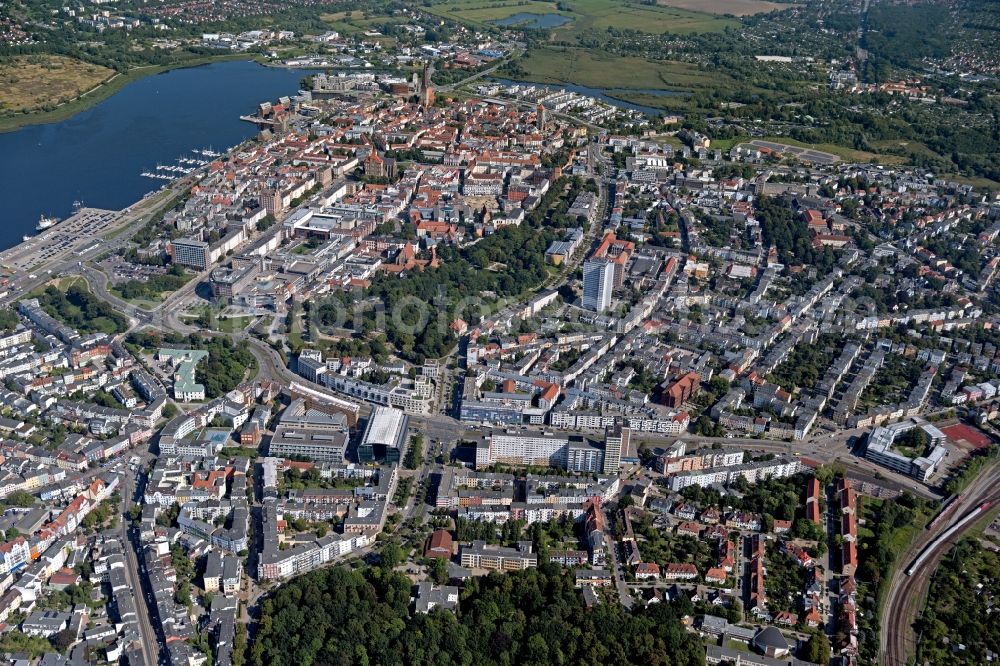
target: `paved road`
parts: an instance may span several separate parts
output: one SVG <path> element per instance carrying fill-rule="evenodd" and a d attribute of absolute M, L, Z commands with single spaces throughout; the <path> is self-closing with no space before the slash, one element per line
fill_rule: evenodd
<path fill-rule="evenodd" d="M 437 92 L 448 92 L 479 79 L 488 76 L 507 63 L 514 60 L 521 55 L 520 50 L 514 49 L 509 57 L 499 61 L 490 67 L 474 74 L 462 80 L 452 84 L 436 87 Z"/>
<path fill-rule="evenodd" d="M 596 170 L 599 165 L 603 165 L 607 172 L 608 164 L 601 155 L 599 146 L 594 143 L 588 143 L 586 147 L 587 155 L 587 177 L 593 177 L 598 185 L 598 200 L 597 205 L 601 212 L 592 224 L 588 226 L 585 236 L 576 252 L 553 279 L 555 281 L 550 284 L 549 288 L 557 289 L 566 284 L 583 262 L 591 253 L 598 240 L 599 236 L 603 237 L 604 227 L 611 215 L 612 202 L 608 191 L 607 180 L 598 174 Z M 597 224 L 598 219 L 603 224 Z"/>
<path fill-rule="evenodd" d="M 245 332 L 223 332 L 203 330 L 183 322 L 178 315 L 183 301 L 194 293 L 197 283 L 208 274 L 203 273 L 165 301 L 153 311 L 143 310 L 117 297 L 107 289 L 107 275 L 85 265 L 74 265 L 68 268 L 68 272 L 86 276 L 96 294 L 127 314 L 133 321 L 134 326 L 154 326 L 160 330 L 171 330 L 187 334 L 195 332 L 213 336 L 224 335 L 246 345 L 258 361 L 259 370 L 258 377 L 286 384 L 304 380 L 286 367 L 281 355 L 271 346 Z M 837 431 L 832 438 L 819 434 L 800 442 L 788 443 L 750 438 L 714 438 L 724 445 L 762 452 L 782 453 L 788 455 L 795 453 L 826 463 L 840 462 L 852 479 L 900 491 L 907 490 L 928 499 L 940 498 L 925 486 L 909 478 L 878 466 L 849 452 L 845 442 L 854 431 Z M 463 439 L 467 434 L 464 424 L 445 414 L 432 414 L 412 417 L 413 426 L 432 438 L 452 441 Z M 679 438 L 653 433 L 635 434 L 636 441 L 646 441 L 655 446 L 665 446 Z M 356 400 L 361 406 L 363 417 L 370 413 L 371 405 Z M 713 440 L 706 437 L 698 437 L 704 440 Z"/>
<path fill-rule="evenodd" d="M 159 211 L 191 184 L 188 176 L 170 184 L 168 188 L 125 209 L 113 225 L 106 229 L 106 236 L 115 233 L 119 230 L 125 229 L 113 238 L 103 241 L 94 249 L 79 255 L 72 253 L 61 256 L 47 265 L 36 267 L 30 275 L 25 271 L 16 272 L 12 277 L 8 295 L 0 299 L 0 304 L 7 304 L 23 298 L 25 294 L 57 277 L 73 273 L 73 269 L 109 251 L 115 252 L 122 247 Z"/>
<path fill-rule="evenodd" d="M 845 444 L 852 431 L 838 431 L 833 438 L 818 436 L 799 442 L 789 443 L 749 438 L 716 438 L 698 437 L 698 439 L 719 441 L 723 446 L 737 447 L 749 450 L 790 455 L 797 453 L 824 463 L 840 462 L 852 479 L 900 491 L 907 490 L 928 499 L 940 499 L 930 489 L 909 478 L 878 466 L 862 458 L 852 455 Z M 226 335 L 247 346 L 258 361 L 259 377 L 274 380 L 287 385 L 293 381 L 306 381 L 285 366 L 282 357 L 273 347 L 243 331 L 237 333 L 205 331 L 184 323 L 177 315 L 179 308 L 173 307 L 163 312 L 159 324 L 161 328 L 186 333 L 199 331 L 207 335 Z M 432 439 L 455 441 L 479 434 L 468 432 L 466 425 L 445 414 L 431 414 L 411 417 L 412 426 Z M 669 436 L 652 433 L 641 433 L 634 436 L 636 440 L 648 442 L 655 446 L 664 446 L 677 440 L 678 436 Z M 145 324 L 152 324 L 154 315 L 130 306 L 129 314 Z M 365 417 L 370 412 L 371 405 L 358 401 Z M 117 305 L 121 299 L 113 299 L 112 303 Z M 96 272 L 98 282 L 103 273 Z"/>
<path fill-rule="evenodd" d="M 978 521 L 972 520 L 950 538 L 940 543 L 909 577 L 905 572 L 921 551 L 977 506 L 986 501 L 1000 502 L 1000 463 L 995 463 L 981 473 L 962 494 L 948 520 L 944 520 L 932 530 L 926 530 L 898 559 L 898 565 L 888 586 L 888 595 L 884 606 L 880 631 L 880 663 L 884 666 L 907 666 L 916 648 L 913 626 L 928 591 L 931 578 L 941 559 L 962 536 L 974 527 Z"/>
<path fill-rule="evenodd" d="M 608 555 L 609 562 L 614 584 L 618 593 L 620 602 L 625 609 L 629 609 L 633 606 L 634 601 L 624 580 L 624 566 L 619 562 L 618 555 L 618 550 L 621 544 L 621 535 L 616 533 L 613 537 L 609 532 Z M 604 516 L 604 523 L 610 528 L 612 524 L 608 519 L 605 507 L 599 508 Z"/>
<path fill-rule="evenodd" d="M 176 318 L 181 301 L 193 295 L 199 284 L 208 277 L 209 271 L 195 274 L 189 282 L 151 310 L 141 308 L 119 297 L 110 290 L 109 279 L 105 273 L 84 263 L 80 264 L 74 263 L 64 268 L 63 275 L 79 275 L 85 277 L 92 291 L 100 298 L 108 302 L 131 319 L 132 328 L 147 325 L 164 326 L 164 320 L 171 317 Z M 200 330 L 184 325 L 184 329 L 188 332 Z M 180 331 L 179 326 L 170 326 Z"/>
<path fill-rule="evenodd" d="M 131 471 L 127 469 L 122 476 L 123 515 L 121 521 L 121 538 L 126 561 L 126 575 L 134 596 L 140 631 L 140 646 L 145 664 L 158 664 L 160 652 L 156 634 L 151 623 L 147 600 L 142 582 L 137 553 L 138 538 L 133 539 L 130 533 L 131 526 L 128 517 L 130 509 L 136 505 L 136 490 Z"/>
<path fill-rule="evenodd" d="M 429 486 L 431 473 L 434 468 L 434 460 L 431 454 L 435 446 L 435 441 L 425 436 L 420 464 L 417 470 L 409 470 L 401 469 L 401 477 L 413 479 L 410 496 L 401 511 L 401 518 L 394 532 L 398 532 L 403 525 L 416 516 L 421 506 L 426 506 L 429 489 L 425 492 L 421 502 L 418 502 L 422 487 Z"/>

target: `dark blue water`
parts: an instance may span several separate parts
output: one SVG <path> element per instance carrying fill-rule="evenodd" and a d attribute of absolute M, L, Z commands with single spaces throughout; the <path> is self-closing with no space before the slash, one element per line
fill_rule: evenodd
<path fill-rule="evenodd" d="M 568 17 L 556 13 L 537 14 L 524 12 L 520 12 L 511 16 L 493 21 L 495 25 L 507 27 L 515 27 L 537 29 L 544 29 L 557 27 L 566 24 L 572 20 Z"/>
<path fill-rule="evenodd" d="M 142 171 L 154 170 L 158 163 L 175 163 L 178 156 L 193 157 L 191 149 L 212 147 L 216 152 L 236 144 L 255 133 L 254 126 L 239 120 L 240 115 L 252 113 L 258 103 L 297 93 L 299 80 L 308 72 L 266 67 L 251 62 L 235 61 L 172 71 L 135 81 L 105 101 L 62 122 L 28 127 L 9 133 L 0 133 L 0 201 L 6 202 L 0 217 L 0 250 L 20 243 L 24 234 L 32 233 L 40 215 L 70 216 L 76 199 L 91 207 L 121 210 L 167 182 L 139 176 Z"/>

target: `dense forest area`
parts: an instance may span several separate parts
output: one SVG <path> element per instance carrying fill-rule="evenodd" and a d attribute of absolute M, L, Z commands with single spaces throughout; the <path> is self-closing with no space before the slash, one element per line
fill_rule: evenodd
<path fill-rule="evenodd" d="M 893 65 L 904 67 L 917 66 L 921 58 L 945 58 L 951 53 L 951 18 L 948 8 L 941 4 L 903 5 L 883 4 L 872 4 L 869 10 L 863 44 L 870 57 L 876 60 L 884 60 Z"/>
<path fill-rule="evenodd" d="M 687 633 L 679 618 L 691 609 L 675 603 L 661 603 L 627 613 L 618 604 L 604 603 L 586 611 L 570 574 L 553 565 L 544 565 L 539 569 L 471 579 L 464 589 L 457 614 L 439 608 L 428 614 L 410 614 L 411 581 L 401 574 L 381 568 L 356 570 L 340 567 L 312 572 L 290 582 L 264 603 L 260 630 L 252 649 L 251 662 L 257 666 L 369 666 L 474 664 L 607 666 L 633 664 L 652 666 L 686 666 L 704 663 L 704 649 L 695 635 Z"/>

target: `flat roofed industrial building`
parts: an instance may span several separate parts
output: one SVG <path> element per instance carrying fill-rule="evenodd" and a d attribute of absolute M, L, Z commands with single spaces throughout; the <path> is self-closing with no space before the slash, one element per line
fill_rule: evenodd
<path fill-rule="evenodd" d="M 408 429 L 408 417 L 403 411 L 390 407 L 378 406 L 373 408 L 358 449 L 358 457 L 361 462 L 383 461 L 387 463 L 399 462 L 402 453 L 405 448 Z"/>

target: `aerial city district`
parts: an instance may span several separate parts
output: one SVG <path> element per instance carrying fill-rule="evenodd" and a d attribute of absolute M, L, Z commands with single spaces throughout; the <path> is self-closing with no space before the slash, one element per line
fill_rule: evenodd
<path fill-rule="evenodd" d="M 157 163 L 138 176 L 108 156 L 104 187 L 132 193 L 123 209 L 53 173 L 40 191 L 0 189 L 12 209 L 0 258 L 0 662 L 13 665 L 271 666 L 524 665 L 945 666 L 1000 664 L 1000 14 L 991 0 L 659 0 L 423 0 L 197 0 L 24 0 L 0 3 L 0 172 L 11 176 L 30 160 L 64 161 L 50 146 L 99 129 L 129 94 L 146 94 L 115 141 Z M 163 103 L 187 106 L 238 138 L 233 143 L 190 124 L 170 128 L 192 144 L 182 157 L 156 150 Z M 148 91 L 186 78 L 236 86 L 256 100 L 234 114 L 202 87 L 169 101 Z"/>

